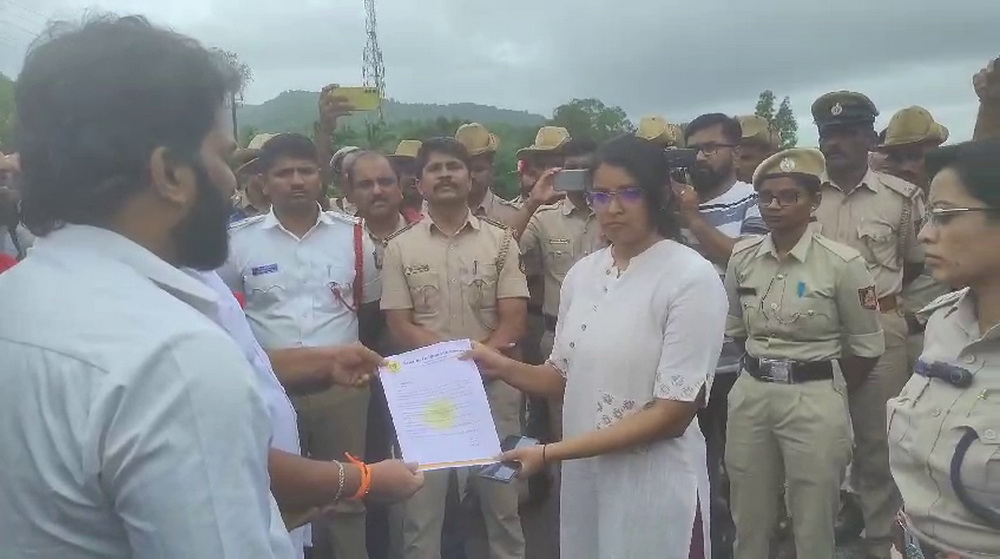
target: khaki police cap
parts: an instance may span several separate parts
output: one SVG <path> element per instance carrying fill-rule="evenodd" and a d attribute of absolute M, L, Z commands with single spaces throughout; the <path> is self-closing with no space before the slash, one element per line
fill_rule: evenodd
<path fill-rule="evenodd" d="M 755 171 L 752 178 L 754 186 L 758 186 L 763 179 L 777 176 L 798 175 L 806 175 L 821 178 L 825 172 L 826 165 L 824 156 L 819 150 L 812 148 L 793 148 L 776 153 L 764 160 Z"/>
<path fill-rule="evenodd" d="M 927 142 L 939 145 L 947 141 L 949 134 L 948 129 L 934 120 L 928 110 L 918 106 L 912 106 L 900 110 L 893 115 L 886 130 L 885 139 L 882 148 L 908 145 Z"/>
<path fill-rule="evenodd" d="M 245 149 L 236 150 L 232 157 L 233 166 L 236 167 L 235 172 L 239 173 L 248 170 L 248 167 L 257 161 L 261 149 L 267 141 L 277 136 L 278 134 L 267 133 L 258 134 L 252 138 Z"/>
<path fill-rule="evenodd" d="M 836 91 L 821 96 L 813 104 L 811 110 L 815 123 L 820 130 L 830 125 L 873 124 L 879 113 L 874 103 L 866 96 L 860 93 L 848 91 Z"/>
<path fill-rule="evenodd" d="M 418 140 L 407 139 L 400 141 L 394 153 L 388 156 L 391 159 L 404 159 L 415 160 L 422 144 L 422 142 Z"/>
<path fill-rule="evenodd" d="M 520 150 L 515 154 L 518 158 L 537 153 L 556 153 L 570 141 L 571 137 L 567 129 L 562 127 L 548 126 L 541 127 L 537 133 L 533 145 Z"/>
<path fill-rule="evenodd" d="M 494 153 L 498 150 L 499 144 L 499 138 L 494 134 L 490 133 L 486 127 L 478 123 L 471 123 L 460 126 L 455 135 L 455 139 L 464 145 L 468 151 L 470 156 L 476 156 L 489 153 Z"/>
<path fill-rule="evenodd" d="M 771 125 L 767 119 L 758 115 L 744 115 L 735 117 L 741 125 L 742 133 L 742 142 L 755 143 L 760 143 L 775 148 L 779 146 L 779 141 L 777 130 Z"/>
<path fill-rule="evenodd" d="M 663 117 L 657 116 L 643 116 L 640 120 L 636 132 L 636 136 L 653 142 L 664 147 L 668 147 L 675 146 L 677 142 L 672 127 Z"/>

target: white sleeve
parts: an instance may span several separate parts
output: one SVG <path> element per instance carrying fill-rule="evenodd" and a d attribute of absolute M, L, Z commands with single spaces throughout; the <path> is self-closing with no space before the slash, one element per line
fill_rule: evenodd
<path fill-rule="evenodd" d="M 364 257 L 363 262 L 363 282 L 362 303 L 371 303 L 379 301 L 382 295 L 381 276 L 381 270 L 377 267 L 376 252 L 376 247 L 369 235 L 365 234 L 363 238 L 362 248 Z"/>
<path fill-rule="evenodd" d="M 699 265 L 697 270 L 674 296 L 669 305 L 653 394 L 655 398 L 686 402 L 696 401 L 703 387 L 708 393 L 721 352 L 725 330 L 728 302 L 721 280 L 711 265 L 706 262 L 704 266 Z"/>
<path fill-rule="evenodd" d="M 134 369 L 140 377 L 108 388 L 94 416 L 105 419 L 99 428 L 100 474 L 103 485 L 124 525 L 134 557 L 182 557 L 186 559 L 214 559 L 271 558 L 272 505 L 267 468 L 268 447 L 271 429 L 268 413 L 256 387 L 254 373 L 236 346 L 223 332 L 203 331 L 171 340 Z"/>
<path fill-rule="evenodd" d="M 245 289 L 242 271 L 238 259 L 237 245 L 230 233 L 229 242 L 229 253 L 226 262 L 216 271 L 218 275 L 231 291 L 245 293 Z"/>

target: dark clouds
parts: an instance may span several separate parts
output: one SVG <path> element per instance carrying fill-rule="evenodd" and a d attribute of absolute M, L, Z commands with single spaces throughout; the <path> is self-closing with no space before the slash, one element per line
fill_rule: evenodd
<path fill-rule="evenodd" d="M 386 65 L 389 95 L 402 101 L 439 102 L 471 101 L 549 114 L 554 106 L 574 97 L 596 97 L 626 109 L 634 117 L 655 111 L 675 120 L 687 120 L 704 111 L 750 112 L 761 89 L 791 96 L 805 142 L 815 139 L 807 109 L 814 98 L 825 91 L 845 88 L 865 91 L 883 111 L 883 124 L 895 110 L 916 103 L 927 107 L 962 140 L 970 135 L 976 107 L 970 76 L 998 52 L 996 22 L 1000 16 L 1000 2 L 993 0 L 837 0 L 714 0 L 699 2 L 649 0 L 378 0 L 379 33 Z M 317 89 L 327 82 L 359 83 L 365 34 L 362 0 L 178 0 L 155 4 L 149 0 L 97 0 L 101 7 L 120 12 L 140 12 L 211 44 L 236 51 L 253 67 L 256 79 L 248 93 L 250 102 L 260 102 L 285 89 Z M 83 8 L 70 0 L 15 0 L 35 12 L 77 16 Z M 15 6 L 0 9 L 0 31 L 8 24 L 26 27 L 40 19 Z M 6 71 L 15 70 L 22 52 L 0 40 L 0 63 Z M 5 35 L 21 43 L 27 34 L 14 29 Z"/>

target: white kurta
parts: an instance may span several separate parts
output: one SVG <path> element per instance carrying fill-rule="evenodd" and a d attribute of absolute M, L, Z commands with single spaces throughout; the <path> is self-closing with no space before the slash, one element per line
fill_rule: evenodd
<path fill-rule="evenodd" d="M 661 241 L 634 258 L 620 278 L 614 270 L 611 249 L 604 249 L 580 261 L 570 271 L 563 285 L 556 339 L 550 362 L 567 376 L 563 422 L 564 438 L 568 439 L 609 426 L 658 399 L 691 402 L 710 387 L 722 346 L 727 305 L 724 289 L 714 267 L 692 249 L 672 241 Z M 705 443 L 696 417 L 682 436 L 611 455 L 565 462 L 562 467 L 561 522 L 561 555 L 578 559 L 688 559 L 696 508 L 700 502 L 705 547 L 708 551 L 709 489 Z"/>

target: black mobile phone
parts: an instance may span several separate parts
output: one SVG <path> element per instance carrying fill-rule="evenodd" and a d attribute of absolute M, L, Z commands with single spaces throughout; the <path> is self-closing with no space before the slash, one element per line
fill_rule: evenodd
<path fill-rule="evenodd" d="M 510 483 L 515 479 L 520 469 L 520 464 L 516 462 L 499 462 L 482 467 L 478 475 L 484 478 L 504 483 Z M 509 436 L 502 441 L 501 448 L 505 452 L 513 449 L 531 446 L 535 446 L 539 444 L 538 440 L 530 437 L 520 436 Z"/>
<path fill-rule="evenodd" d="M 673 148 L 665 150 L 667 164 L 672 170 L 683 169 L 688 169 L 694 165 L 697 160 L 698 151 L 694 149 L 684 148 Z"/>
<path fill-rule="evenodd" d="M 590 180 L 589 175 L 589 171 L 585 169 L 565 169 L 558 172 L 554 178 L 553 189 L 558 192 L 583 192 L 589 189 Z"/>

